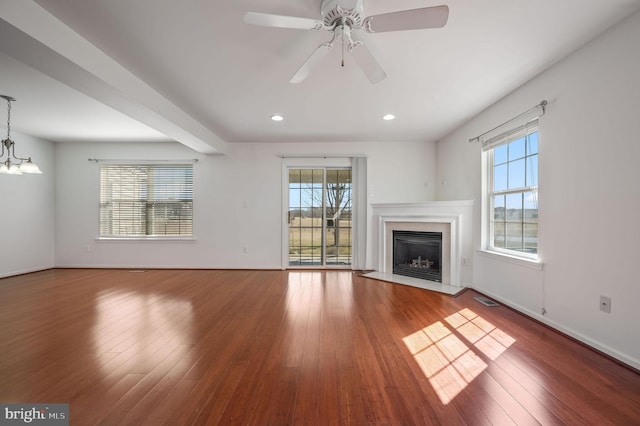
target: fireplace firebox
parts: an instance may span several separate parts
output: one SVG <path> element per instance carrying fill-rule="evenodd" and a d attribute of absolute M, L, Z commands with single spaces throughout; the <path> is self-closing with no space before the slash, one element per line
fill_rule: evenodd
<path fill-rule="evenodd" d="M 441 267 L 442 259 L 442 232 L 434 232 L 401 231 L 393 230 L 393 274 L 401 275 L 416 278 L 437 282 L 442 282 L 442 271 Z"/>

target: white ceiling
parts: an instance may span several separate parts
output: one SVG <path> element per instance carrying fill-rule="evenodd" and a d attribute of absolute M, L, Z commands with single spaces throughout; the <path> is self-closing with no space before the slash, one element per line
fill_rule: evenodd
<path fill-rule="evenodd" d="M 445 4 L 451 9 L 445 28 L 377 34 L 353 34 L 367 45 L 389 77 L 373 86 L 347 55 L 345 67 L 340 67 L 340 49 L 336 47 L 303 84 L 293 85 L 287 81 L 318 45 L 331 39 L 331 33 L 251 26 L 241 23 L 244 12 L 253 11 L 319 19 L 320 0 L 240 0 L 229 2 L 205 0 L 35 0 L 3 0 L 0 9 L 0 93 L 18 98 L 12 109 L 12 129 L 55 141 L 151 141 L 176 140 L 203 153 L 224 152 L 230 142 L 435 141 L 640 7 L 640 0 L 442 0 L 365 0 L 365 15 Z M 283 122 L 273 123 L 268 116 L 277 113 L 286 116 Z M 380 119 L 388 111 L 398 118 L 387 123 Z"/>

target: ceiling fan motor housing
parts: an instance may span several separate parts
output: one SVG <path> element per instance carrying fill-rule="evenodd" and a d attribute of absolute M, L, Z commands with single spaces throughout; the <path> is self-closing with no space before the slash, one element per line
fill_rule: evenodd
<path fill-rule="evenodd" d="M 321 13 L 325 27 L 332 29 L 339 25 L 347 25 L 354 30 L 362 27 L 363 13 L 363 0 L 323 0 L 321 7 Z"/>

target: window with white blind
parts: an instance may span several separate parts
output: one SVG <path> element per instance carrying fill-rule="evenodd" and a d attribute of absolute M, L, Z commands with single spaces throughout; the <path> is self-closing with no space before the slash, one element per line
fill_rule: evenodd
<path fill-rule="evenodd" d="M 100 164 L 100 237 L 137 238 L 156 237 L 160 238 L 189 237 L 193 236 L 193 164 Z"/>

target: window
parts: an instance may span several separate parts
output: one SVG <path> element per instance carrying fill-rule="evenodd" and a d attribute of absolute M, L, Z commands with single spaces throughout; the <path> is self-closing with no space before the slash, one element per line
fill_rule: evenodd
<path fill-rule="evenodd" d="M 192 236 L 193 208 L 193 164 L 100 164 L 100 237 L 179 237 Z"/>
<path fill-rule="evenodd" d="M 490 249 L 497 251 L 507 251 L 513 254 L 536 258 L 538 250 L 538 137 L 537 126 L 528 125 L 515 131 L 501 143 L 488 150 L 488 168 L 489 174 L 488 185 L 489 227 L 488 244 Z"/>

